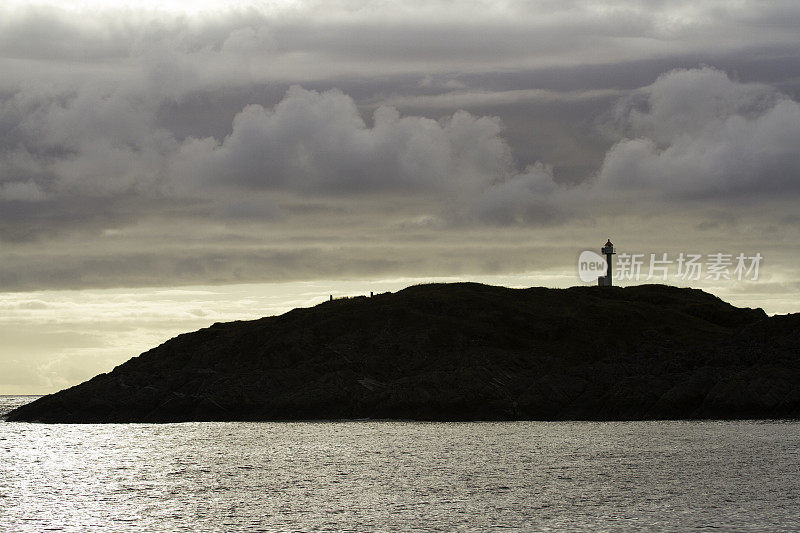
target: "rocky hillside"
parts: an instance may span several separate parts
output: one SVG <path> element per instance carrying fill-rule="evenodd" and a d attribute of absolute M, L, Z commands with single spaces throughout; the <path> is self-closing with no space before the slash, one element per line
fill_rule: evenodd
<path fill-rule="evenodd" d="M 800 416 L 800 314 L 769 317 L 761 310 L 736 308 L 700 290 L 664 286 L 545 288 L 515 289 L 466 283 L 413 286 L 397 293 L 337 300 L 259 320 L 223 323 L 177 337 L 85 383 L 39 399 L 8 414 L 8 421 L 95 422 L 389 418 L 432 420 L 551 419 L 771 418 Z"/>

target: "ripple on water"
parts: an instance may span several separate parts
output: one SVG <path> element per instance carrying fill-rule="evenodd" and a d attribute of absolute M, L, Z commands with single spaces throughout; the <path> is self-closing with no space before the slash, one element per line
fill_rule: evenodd
<path fill-rule="evenodd" d="M 0 423 L 0 530 L 27 531 L 55 530 L 70 531 L 337 530 L 576 529 L 682 529 L 697 528 L 794 530 L 800 527 L 796 504 L 800 495 L 800 423 L 779 421 L 766 422 L 494 423 L 446 424 L 362 421 L 321 423 L 242 423 L 94 425 L 48 425 Z"/>

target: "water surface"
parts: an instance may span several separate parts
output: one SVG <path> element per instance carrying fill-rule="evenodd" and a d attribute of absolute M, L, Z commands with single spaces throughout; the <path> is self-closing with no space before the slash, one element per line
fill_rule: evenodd
<path fill-rule="evenodd" d="M 345 421 L 341 422 L 54 425 L 0 422 L 0 531 L 88 531 L 421 530 L 535 530 L 589 528 L 596 530 L 721 528 L 743 530 L 796 530 L 800 528 L 800 424 L 794 421 L 672 422 L 580 422 L 430 423 L 382 421 Z M 28 402 L 32 398 L 0 397 L 0 414 L 12 403 Z"/>

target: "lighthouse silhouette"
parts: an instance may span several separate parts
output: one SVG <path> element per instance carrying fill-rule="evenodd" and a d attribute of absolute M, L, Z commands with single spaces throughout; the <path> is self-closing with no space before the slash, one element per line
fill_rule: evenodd
<path fill-rule="evenodd" d="M 598 286 L 612 286 L 613 273 L 612 270 L 612 256 L 615 255 L 614 245 L 609 238 L 605 244 L 601 249 L 601 253 L 606 256 L 607 269 L 606 276 L 602 276 L 598 277 Z"/>

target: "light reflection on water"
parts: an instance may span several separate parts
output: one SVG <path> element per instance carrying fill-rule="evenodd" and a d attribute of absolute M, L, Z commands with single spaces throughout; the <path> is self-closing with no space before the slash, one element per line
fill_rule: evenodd
<path fill-rule="evenodd" d="M 0 422 L 0 530 L 23 531 L 60 530 L 233 531 L 256 530 L 434 530 L 515 528 L 525 530 L 573 528 L 611 529 L 698 528 L 797 530 L 800 526 L 800 422 L 650 422 L 588 423 L 584 422 L 438 423 L 354 421 L 303 423 L 216 423 L 101 425 L 49 425 Z"/>

